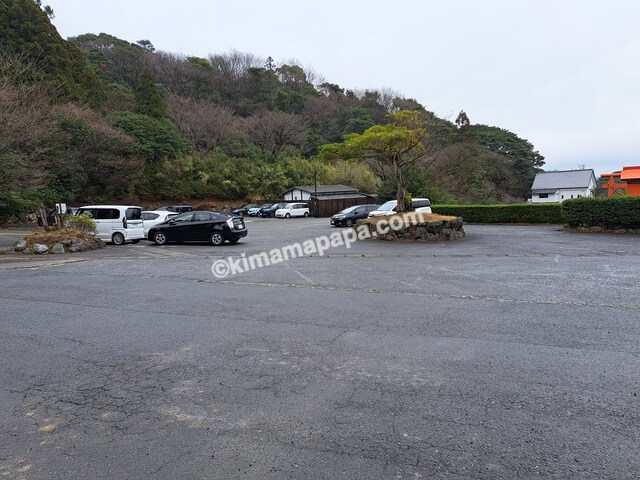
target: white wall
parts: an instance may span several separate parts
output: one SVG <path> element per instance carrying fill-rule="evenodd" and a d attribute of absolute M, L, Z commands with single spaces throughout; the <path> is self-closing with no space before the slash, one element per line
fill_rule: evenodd
<path fill-rule="evenodd" d="M 573 198 L 590 197 L 592 196 L 592 190 L 588 188 L 586 189 L 563 189 L 559 191 L 559 201 L 562 201 Z"/>
<path fill-rule="evenodd" d="M 294 189 L 289 192 L 287 192 L 284 196 L 284 200 L 287 201 L 300 201 L 309 200 L 312 196 L 307 192 L 302 191 L 298 189 Z"/>
<path fill-rule="evenodd" d="M 550 193 L 548 194 L 548 198 L 540 198 L 539 195 L 534 193 L 533 195 L 532 193 L 532 200 L 531 198 L 532 203 L 550 203 L 559 202 L 561 198 L 557 195 Z"/>
<path fill-rule="evenodd" d="M 594 186 L 593 181 L 590 184 L 590 188 L 582 189 L 561 189 L 555 194 L 548 194 L 548 198 L 539 198 L 539 194 L 532 194 L 532 203 L 546 203 L 561 202 L 568 199 L 574 198 L 589 197 L 593 197 L 593 190 Z"/>

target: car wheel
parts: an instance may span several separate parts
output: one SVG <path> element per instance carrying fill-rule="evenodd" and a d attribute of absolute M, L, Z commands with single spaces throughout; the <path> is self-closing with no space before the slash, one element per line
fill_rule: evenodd
<path fill-rule="evenodd" d="M 167 242 L 167 238 L 164 232 L 156 232 L 153 237 L 155 244 L 160 245 L 165 245 Z"/>
<path fill-rule="evenodd" d="M 345 223 L 345 224 L 347 227 L 351 227 L 353 226 L 353 222 L 352 219 L 347 219 Z"/>
<path fill-rule="evenodd" d="M 218 232 L 213 232 L 210 238 L 210 243 L 215 246 L 218 246 L 223 244 L 224 242 L 224 238 L 222 234 Z"/>
<path fill-rule="evenodd" d="M 290 218 L 291 217 L 290 213 L 286 213 L 285 216 L 285 218 Z"/>
<path fill-rule="evenodd" d="M 304 215 L 304 217 L 308 217 L 309 216 L 309 212 L 305 212 Z"/>
<path fill-rule="evenodd" d="M 112 239 L 112 243 L 115 245 L 123 245 L 125 242 L 125 238 L 123 234 L 118 232 L 117 232 L 113 234 Z"/>

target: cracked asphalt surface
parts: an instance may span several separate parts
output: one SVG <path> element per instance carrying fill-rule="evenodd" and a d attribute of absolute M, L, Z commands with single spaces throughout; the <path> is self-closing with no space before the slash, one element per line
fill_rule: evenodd
<path fill-rule="evenodd" d="M 358 242 L 351 249 L 335 248 L 323 257 L 307 257 L 220 280 L 211 276 L 211 262 L 225 256 L 255 253 L 331 232 L 326 219 L 259 220 L 249 222 L 249 237 L 235 246 L 179 245 L 156 247 L 145 242 L 77 255 L 36 257 L 21 255 L 0 257 L 0 477 L 29 479 L 324 478 L 640 478 L 640 237 L 622 235 L 566 233 L 553 226 L 467 226 L 466 240 L 437 244 Z"/>

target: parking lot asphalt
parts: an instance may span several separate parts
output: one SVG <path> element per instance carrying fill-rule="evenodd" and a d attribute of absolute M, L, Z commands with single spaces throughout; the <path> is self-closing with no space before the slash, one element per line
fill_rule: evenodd
<path fill-rule="evenodd" d="M 0 476 L 25 479 L 326 478 L 640 478 L 640 237 L 624 235 L 567 233 L 556 226 L 467 226 L 466 240 L 434 244 L 367 241 L 221 279 L 212 276 L 211 263 L 220 258 L 260 252 L 334 232 L 326 219 L 249 219 L 249 236 L 239 244 L 214 247 L 205 244 L 157 246 L 145 242 L 75 255 L 37 257 L 22 255 L 0 257 Z"/>

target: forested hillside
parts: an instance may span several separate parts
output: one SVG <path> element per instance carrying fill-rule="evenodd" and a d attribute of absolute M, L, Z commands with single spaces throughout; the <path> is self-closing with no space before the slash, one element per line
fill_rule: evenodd
<path fill-rule="evenodd" d="M 346 133 L 361 133 L 374 125 L 387 123 L 389 113 L 401 110 L 419 110 L 429 133 L 428 153 L 417 164 L 407 166 L 404 176 L 411 195 L 428 195 L 434 202 L 483 203 L 522 200 L 544 159 L 529 142 L 501 128 L 472 124 L 462 111 L 455 122 L 439 118 L 417 102 L 390 91 L 353 91 L 329 82 L 294 62 L 279 62 L 235 51 L 198 58 L 155 51 L 148 39 L 132 43 L 103 33 L 83 35 L 64 41 L 51 23 L 52 11 L 35 0 L 0 0 L 0 218 L 53 202 L 182 200 L 276 198 L 291 185 L 312 183 L 314 172 L 321 183 L 344 183 L 391 198 L 395 193 L 394 183 L 373 173 L 367 164 L 344 161 L 331 162 L 315 157 L 320 146 L 341 140 Z"/>

